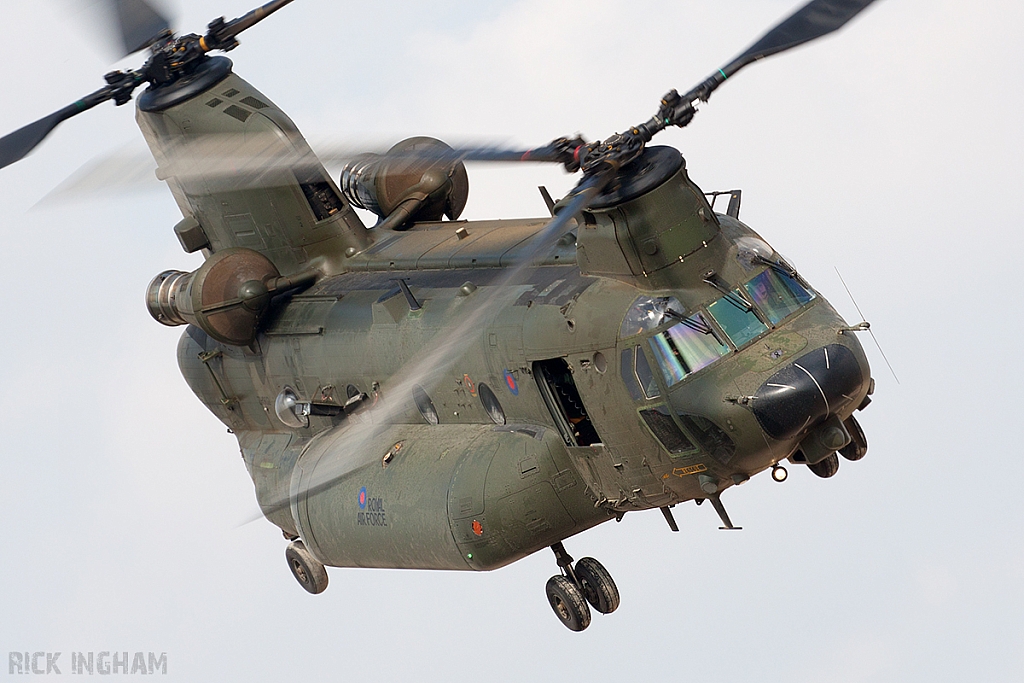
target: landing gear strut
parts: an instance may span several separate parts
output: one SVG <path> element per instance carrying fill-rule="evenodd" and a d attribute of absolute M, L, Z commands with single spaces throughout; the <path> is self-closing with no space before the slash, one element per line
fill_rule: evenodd
<path fill-rule="evenodd" d="M 573 559 L 565 550 L 561 542 L 551 546 L 562 574 L 550 578 L 545 586 L 548 600 L 556 616 L 568 629 L 579 632 L 587 628 L 592 620 L 588 603 L 596 610 L 604 614 L 609 614 L 619 607 L 620 599 L 618 590 L 610 574 L 604 566 L 595 559 L 586 557 L 573 564 Z"/>

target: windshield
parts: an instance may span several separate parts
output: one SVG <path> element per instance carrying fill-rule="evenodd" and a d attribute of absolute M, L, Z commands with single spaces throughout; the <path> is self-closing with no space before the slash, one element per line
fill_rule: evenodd
<path fill-rule="evenodd" d="M 752 300 L 766 315 L 769 321 L 774 325 L 778 323 L 814 299 L 815 295 L 806 289 L 794 278 L 773 268 L 769 268 L 745 284 L 744 288 Z"/>
<path fill-rule="evenodd" d="M 766 325 L 759 319 L 751 306 L 741 296 L 738 289 L 708 305 L 708 310 L 738 349 L 768 329 Z"/>

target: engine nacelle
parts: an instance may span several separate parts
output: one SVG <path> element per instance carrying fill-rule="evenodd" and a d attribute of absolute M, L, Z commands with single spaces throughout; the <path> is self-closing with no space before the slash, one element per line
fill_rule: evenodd
<path fill-rule="evenodd" d="M 198 270 L 191 273 L 173 270 L 160 273 L 150 284 L 147 291 L 147 306 L 151 315 L 160 323 L 170 326 L 194 324 L 220 343 L 238 346 L 250 345 L 255 338 L 261 318 L 267 310 L 273 295 L 310 284 L 315 280 L 316 272 L 303 273 L 283 279 L 273 263 L 260 253 L 247 248 L 231 248 L 213 253 Z"/>
<path fill-rule="evenodd" d="M 445 143 L 430 137 L 416 137 L 399 142 L 383 155 L 369 153 L 360 155 L 348 163 L 342 171 L 339 185 L 350 204 L 377 214 L 384 221 L 378 226 L 400 229 L 411 221 L 439 221 L 443 215 L 454 221 L 463 212 L 468 198 L 468 176 L 463 162 L 451 160 L 455 152 Z"/>

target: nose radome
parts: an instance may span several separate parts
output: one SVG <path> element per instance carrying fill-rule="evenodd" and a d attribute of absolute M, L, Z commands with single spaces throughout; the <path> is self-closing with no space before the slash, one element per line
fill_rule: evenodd
<path fill-rule="evenodd" d="M 777 439 L 787 439 L 851 403 L 867 381 L 855 354 L 845 346 L 832 344 L 808 353 L 773 375 L 756 391 L 750 404 L 752 411 L 765 433 Z"/>

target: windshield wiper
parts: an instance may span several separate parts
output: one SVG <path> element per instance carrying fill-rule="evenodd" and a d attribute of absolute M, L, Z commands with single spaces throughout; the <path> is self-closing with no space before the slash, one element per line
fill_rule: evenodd
<path fill-rule="evenodd" d="M 768 266 L 780 273 L 784 274 L 794 279 L 798 279 L 798 274 L 795 269 L 783 260 L 780 259 L 780 262 L 773 261 L 760 255 L 754 254 L 751 259 L 753 262 Z"/>

